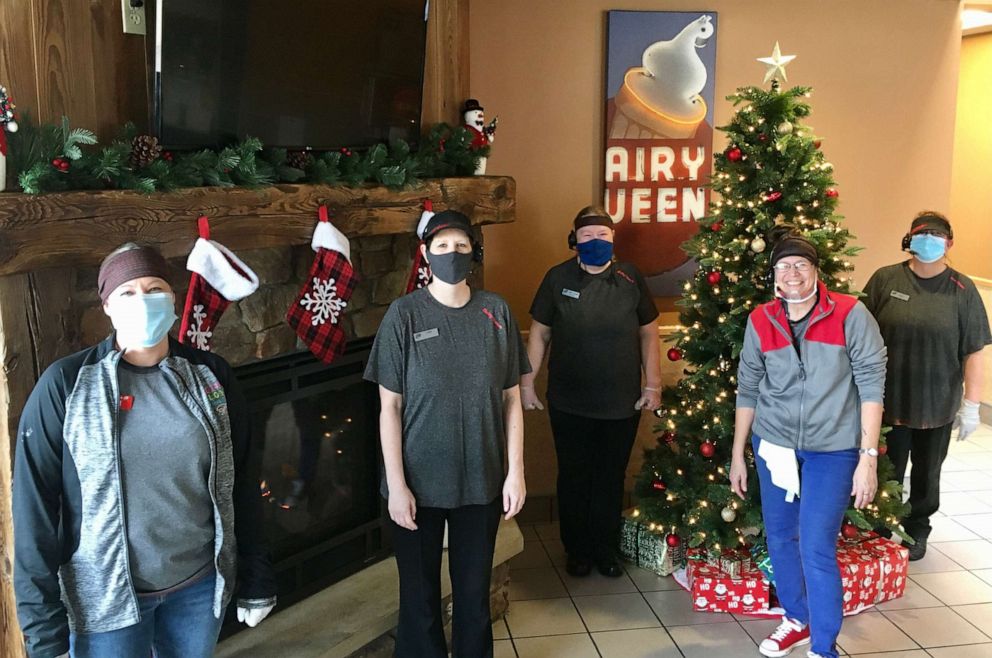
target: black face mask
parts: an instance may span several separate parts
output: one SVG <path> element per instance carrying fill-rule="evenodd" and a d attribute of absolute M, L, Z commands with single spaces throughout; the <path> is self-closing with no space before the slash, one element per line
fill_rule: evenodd
<path fill-rule="evenodd" d="M 428 252 L 428 260 L 432 274 L 441 281 L 453 285 L 465 280 L 472 269 L 473 257 L 472 253 L 449 252 L 444 254 L 435 254 Z"/>

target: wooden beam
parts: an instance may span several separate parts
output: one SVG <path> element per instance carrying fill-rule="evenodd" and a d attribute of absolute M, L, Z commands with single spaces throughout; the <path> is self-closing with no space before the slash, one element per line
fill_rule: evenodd
<path fill-rule="evenodd" d="M 12 569 L 14 552 L 10 497 L 13 459 L 20 413 L 37 379 L 38 371 L 34 356 L 33 341 L 29 323 L 32 306 L 29 275 L 0 277 L 0 566 L 0 654 L 10 658 L 21 658 L 25 656 L 22 636 L 17 622 Z"/>
<path fill-rule="evenodd" d="M 318 205 L 327 204 L 334 212 L 334 224 L 350 237 L 406 233 L 413 231 L 420 216 L 422 200 L 429 197 L 437 210 L 452 208 L 467 214 L 475 225 L 510 222 L 515 219 L 515 181 L 508 176 L 431 179 L 416 187 L 397 191 L 381 186 L 356 187 L 301 185 L 281 185 L 258 189 L 234 188 L 196 188 L 169 193 L 147 195 L 128 191 L 77 192 L 32 196 L 20 194 L 0 194 L 0 276 L 53 267 L 77 267 L 97 264 L 106 253 L 123 242 L 136 241 L 157 246 L 167 258 L 187 254 L 196 237 L 195 218 L 202 213 L 211 219 L 212 237 L 234 250 L 310 243 Z"/>
<path fill-rule="evenodd" d="M 458 126 L 462 122 L 460 108 L 470 92 L 469 60 L 470 56 L 469 23 L 469 0 L 430 0 L 425 58 L 421 124 L 426 129 L 433 124 L 443 121 Z"/>

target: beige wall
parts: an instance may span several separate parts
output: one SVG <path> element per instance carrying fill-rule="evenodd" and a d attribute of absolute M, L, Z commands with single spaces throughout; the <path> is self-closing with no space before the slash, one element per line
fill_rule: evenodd
<path fill-rule="evenodd" d="M 524 328 L 531 297 L 546 269 L 569 255 L 564 239 L 576 209 L 601 199 L 605 58 L 605 13 L 607 9 L 706 10 L 718 12 L 715 124 L 722 125 L 732 116 L 729 104 L 721 100 L 739 86 L 761 83 L 764 69 L 754 58 L 768 56 L 777 39 L 785 53 L 799 56 L 787 69 L 790 83 L 814 86 L 813 113 L 808 122 L 823 139 L 823 150 L 834 166 L 841 198 L 840 210 L 866 250 L 856 261 L 856 281 L 863 284 L 874 269 L 900 259 L 899 241 L 915 211 L 925 208 L 949 211 L 960 34 L 957 3 L 951 0 L 791 0 L 709 0 L 705 3 L 635 2 L 620 0 L 471 0 L 471 91 L 491 116 L 500 115 L 500 128 L 488 166 L 489 173 L 513 175 L 517 181 L 517 223 L 487 230 L 486 286 L 507 297 Z M 528 486 L 532 495 L 554 492 L 554 454 L 545 414 L 527 413 Z M 651 417 L 644 416 L 639 439 L 644 447 L 654 443 Z M 665 360 L 666 380 L 675 379 L 678 370 Z M 674 314 L 665 313 L 661 322 L 675 323 Z M 635 472 L 640 460 L 635 456 L 627 473 Z M 715 148 L 724 147 L 722 133 L 717 133 Z"/>
<path fill-rule="evenodd" d="M 992 133 L 992 32 L 963 38 L 962 43 L 951 191 L 951 217 L 957 237 L 951 255 L 953 267 L 973 276 L 992 278 L 992 260 L 989 252 L 992 241 Z"/>

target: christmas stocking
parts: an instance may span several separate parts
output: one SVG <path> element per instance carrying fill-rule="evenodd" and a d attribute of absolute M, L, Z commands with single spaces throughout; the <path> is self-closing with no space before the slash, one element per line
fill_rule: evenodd
<path fill-rule="evenodd" d="M 229 250 L 220 244 L 209 239 L 209 223 L 207 217 L 201 216 L 198 220 L 199 237 L 187 259 L 187 269 L 192 272 L 179 332 L 179 342 L 188 342 L 198 349 L 210 351 L 209 341 L 221 316 L 231 302 L 245 298 L 257 290 L 259 283 L 257 275 L 242 261 Z"/>
<path fill-rule="evenodd" d="M 329 222 L 326 206 L 319 206 L 319 219 L 310 244 L 316 254 L 306 282 L 287 312 L 287 322 L 315 356 L 328 365 L 345 350 L 346 343 L 345 334 L 339 323 L 343 310 L 351 296 L 357 280 L 350 261 L 350 246 L 347 237 Z"/>
<path fill-rule="evenodd" d="M 417 289 L 425 287 L 430 281 L 432 276 L 429 265 L 424 258 L 418 244 L 413 260 L 413 266 L 408 281 L 406 292 L 409 293 Z M 429 199 L 425 199 L 423 203 L 423 211 L 416 231 L 418 237 L 422 238 L 428 221 L 435 215 L 432 209 L 432 203 Z"/>

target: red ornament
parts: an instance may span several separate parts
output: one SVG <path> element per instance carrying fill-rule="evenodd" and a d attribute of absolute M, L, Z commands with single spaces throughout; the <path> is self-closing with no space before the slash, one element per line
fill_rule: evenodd
<path fill-rule="evenodd" d="M 743 154 L 740 148 L 734 147 L 727 150 L 725 154 L 727 159 L 731 162 L 737 162 L 741 160 Z"/>
<path fill-rule="evenodd" d="M 836 198 L 839 196 L 839 192 L 836 189 L 832 188 L 828 188 L 825 193 L 826 197 L 831 198 Z"/>
<path fill-rule="evenodd" d="M 884 455 L 887 453 L 888 447 L 887 449 L 887 444 L 880 444 L 877 449 L 879 454 L 880 455 Z"/>
<path fill-rule="evenodd" d="M 815 149 L 820 149 L 822 143 L 821 140 L 817 139 L 813 141 L 813 145 Z"/>
<path fill-rule="evenodd" d="M 676 433 L 667 429 L 666 431 L 662 433 L 661 438 L 666 444 L 670 445 L 674 442 L 676 437 Z"/>
<path fill-rule="evenodd" d="M 718 232 L 722 229 L 723 223 L 722 221 L 717 221 L 710 225 L 710 230 L 714 232 Z"/>
<path fill-rule="evenodd" d="M 707 281 L 711 286 L 715 286 L 720 283 L 721 277 L 721 273 L 718 271 L 712 271 L 707 276 Z"/>
<path fill-rule="evenodd" d="M 671 533 L 666 536 L 666 543 L 668 547 L 675 548 L 680 545 L 681 541 L 680 537 L 673 533 Z"/>
<path fill-rule="evenodd" d="M 671 361 L 675 362 L 681 360 L 684 354 L 678 348 L 672 348 L 667 351 L 667 358 Z"/>
<path fill-rule="evenodd" d="M 841 530 L 841 533 L 844 538 L 849 540 L 858 538 L 860 533 L 857 527 L 852 524 L 848 523 L 844 523 Z"/>
<path fill-rule="evenodd" d="M 700 453 L 706 458 L 711 458 L 715 453 L 715 444 L 706 439 L 700 446 Z"/>
<path fill-rule="evenodd" d="M 168 151 L 164 151 L 162 154 L 162 158 L 166 161 L 170 162 L 173 160 L 173 156 L 172 152 Z"/>
<path fill-rule="evenodd" d="M 652 488 L 660 492 L 666 491 L 667 487 L 665 482 L 657 478 L 652 484 Z"/>
<path fill-rule="evenodd" d="M 778 191 L 774 191 L 768 193 L 765 197 L 765 201 L 769 203 L 774 202 L 778 200 L 782 197 L 782 192 Z"/>

